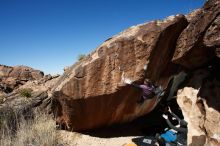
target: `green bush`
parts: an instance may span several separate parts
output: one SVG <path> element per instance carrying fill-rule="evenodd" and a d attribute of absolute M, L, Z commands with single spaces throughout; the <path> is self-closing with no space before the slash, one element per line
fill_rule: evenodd
<path fill-rule="evenodd" d="M 84 60 L 83 59 L 87 56 L 85 54 L 81 54 L 79 55 L 78 56 L 78 61 Z"/>
<path fill-rule="evenodd" d="M 27 88 L 29 89 L 24 89 L 20 90 L 20 96 L 24 97 L 29 98 L 32 96 L 32 89 Z"/>

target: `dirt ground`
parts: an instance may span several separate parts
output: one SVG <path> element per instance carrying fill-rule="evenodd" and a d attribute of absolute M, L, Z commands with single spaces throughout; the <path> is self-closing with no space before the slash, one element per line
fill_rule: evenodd
<path fill-rule="evenodd" d="M 61 146 L 122 146 L 129 143 L 134 143 L 139 144 L 137 143 L 142 142 L 145 136 L 150 136 L 154 137 L 156 133 L 158 133 L 162 132 L 165 127 L 167 127 L 166 123 L 162 117 L 162 114 L 156 110 L 151 113 L 147 115 L 137 119 L 129 123 L 127 123 L 116 125 L 111 126 L 106 128 L 102 128 L 91 131 L 81 132 L 81 133 L 65 131 L 66 130 L 58 130 L 58 136 L 59 142 L 60 140 L 63 145 Z"/>
<path fill-rule="evenodd" d="M 77 132 L 70 132 L 62 130 L 58 132 L 59 138 L 59 139 L 64 146 L 122 146 L 127 143 L 132 143 L 132 139 L 136 138 L 139 136 L 133 137 L 135 136 L 120 137 L 110 138 L 106 138 L 94 137 L 89 135 L 76 133 Z"/>

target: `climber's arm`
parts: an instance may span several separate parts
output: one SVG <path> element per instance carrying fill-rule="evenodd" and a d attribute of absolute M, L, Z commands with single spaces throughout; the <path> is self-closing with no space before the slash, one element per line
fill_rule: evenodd
<path fill-rule="evenodd" d="M 163 116 L 165 119 L 169 127 L 174 130 L 178 132 L 182 132 L 187 133 L 187 128 L 175 127 L 170 121 L 167 116 L 168 115 L 163 115 Z"/>
<path fill-rule="evenodd" d="M 176 118 L 180 123 L 180 125 L 187 126 L 188 123 L 184 120 L 180 119 L 177 115 L 172 112 L 170 112 L 172 116 Z"/>
<path fill-rule="evenodd" d="M 169 109 L 170 114 L 179 121 L 180 125 L 185 126 L 189 125 L 188 124 L 184 119 L 181 119 L 175 114 L 171 111 L 170 107 L 168 107 Z"/>
<path fill-rule="evenodd" d="M 132 83 L 129 85 L 131 85 L 136 88 L 142 89 L 142 87 L 141 86 L 137 84 Z"/>

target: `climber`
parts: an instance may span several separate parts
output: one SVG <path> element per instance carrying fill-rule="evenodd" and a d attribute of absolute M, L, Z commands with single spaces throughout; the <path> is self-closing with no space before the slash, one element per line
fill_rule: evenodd
<path fill-rule="evenodd" d="M 187 133 L 187 127 L 186 129 L 187 123 L 186 121 L 181 119 L 176 115 L 173 113 L 172 112 L 172 116 L 178 120 L 179 124 L 178 126 L 180 127 L 178 127 L 174 126 L 170 120 L 169 120 L 168 116 L 164 114 L 163 116 L 167 123 L 169 127 L 173 129 L 178 132 Z"/>
<path fill-rule="evenodd" d="M 148 79 L 146 79 L 144 80 L 144 84 L 140 85 L 139 85 L 132 83 L 133 82 L 129 79 L 125 79 L 124 81 L 125 83 L 133 86 L 142 90 L 142 94 L 138 100 L 137 102 L 139 103 L 143 103 L 146 99 L 152 99 L 156 94 L 159 97 L 164 95 L 164 92 L 161 86 L 157 87 Z"/>
<path fill-rule="evenodd" d="M 173 145 L 186 145 L 187 126 L 187 122 L 186 121 L 181 119 L 175 114 L 171 111 L 169 107 L 168 106 L 168 110 L 163 114 L 163 117 L 166 121 L 168 125 L 171 129 L 166 129 L 164 133 L 160 134 L 156 134 L 156 138 L 159 145 L 164 145 L 168 143 L 169 144 L 172 146 Z M 178 121 L 178 125 L 176 126 L 174 126 L 170 120 L 170 119 L 173 120 L 175 120 L 174 119 Z"/>
<path fill-rule="evenodd" d="M 163 113 L 162 117 L 167 121 L 167 124 L 169 128 L 165 128 L 160 134 L 158 132 L 156 135 L 152 134 L 150 134 L 146 136 L 132 139 L 133 142 L 139 146 L 179 146 L 186 146 L 187 132 L 187 122 L 178 117 L 177 115 L 172 112 L 168 106 L 163 110 L 164 115 Z M 179 122 L 175 124 L 173 124 L 175 120 Z"/>

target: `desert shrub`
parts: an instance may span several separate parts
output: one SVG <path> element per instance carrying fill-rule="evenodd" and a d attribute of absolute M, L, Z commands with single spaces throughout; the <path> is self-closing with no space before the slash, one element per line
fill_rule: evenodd
<path fill-rule="evenodd" d="M 28 88 L 26 89 L 22 89 L 18 92 L 21 94 L 19 95 L 23 97 L 30 98 L 32 95 L 32 89 Z"/>
<path fill-rule="evenodd" d="M 84 60 L 83 59 L 87 56 L 85 54 L 82 54 L 78 55 L 77 59 L 78 57 L 78 61 Z"/>

